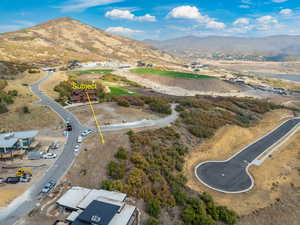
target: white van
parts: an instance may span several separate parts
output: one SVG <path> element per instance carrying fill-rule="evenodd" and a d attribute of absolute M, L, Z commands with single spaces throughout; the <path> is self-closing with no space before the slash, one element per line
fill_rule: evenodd
<path fill-rule="evenodd" d="M 77 142 L 80 143 L 82 142 L 82 136 L 78 136 Z"/>

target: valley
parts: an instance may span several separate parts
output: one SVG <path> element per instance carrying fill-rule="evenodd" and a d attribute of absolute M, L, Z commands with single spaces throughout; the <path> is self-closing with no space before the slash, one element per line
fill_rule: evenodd
<path fill-rule="evenodd" d="M 186 56 L 186 49 L 180 55 L 174 44 L 181 42 L 183 48 L 193 44 L 180 40 L 170 41 L 165 48 L 159 43 L 139 41 L 107 32 L 68 17 L 51 20 L 22 30 L 0 34 L 0 77 L 0 175 L 0 225 L 83 225 L 82 218 L 92 205 L 102 204 L 103 209 L 92 212 L 101 215 L 112 205 L 119 210 L 106 225 L 121 225 L 128 220 L 130 225 L 256 225 L 266 224 L 279 225 L 283 223 L 294 225 L 299 218 L 299 156 L 300 152 L 298 123 L 300 114 L 300 82 L 282 79 L 279 75 L 300 76 L 299 61 L 284 61 L 280 62 L 213 59 Z M 270 138 L 272 143 L 265 148 L 251 148 L 251 143 L 259 145 L 261 138 L 286 121 L 297 121 L 291 129 L 280 129 Z M 238 39 L 234 48 L 229 42 L 211 37 L 196 43 L 207 48 L 216 40 L 231 50 L 245 45 L 244 39 Z M 215 168 L 207 170 L 197 169 L 202 165 L 211 161 L 223 161 L 231 157 L 239 159 L 223 166 L 214 173 Z M 245 168 L 252 182 L 239 190 L 235 185 L 244 179 L 241 174 L 229 173 L 231 166 L 240 172 Z M 118 219 L 126 207 L 134 209 L 126 220 Z M 252 40 L 251 45 L 262 50 L 265 40 Z M 222 183 L 220 188 L 215 187 L 211 177 Z M 28 172 L 18 176 L 18 168 Z M 284 51 L 291 54 L 283 45 L 278 54 Z M 263 76 L 263 73 L 278 74 L 271 77 Z M 296 46 L 296 38 L 289 41 Z M 274 57 L 268 53 L 264 57 Z"/>

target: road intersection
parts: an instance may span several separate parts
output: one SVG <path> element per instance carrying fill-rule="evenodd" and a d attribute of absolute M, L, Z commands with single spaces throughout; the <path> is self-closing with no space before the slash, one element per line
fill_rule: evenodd
<path fill-rule="evenodd" d="M 61 154 L 52 167 L 48 169 L 44 176 L 36 183 L 31 186 L 28 190 L 16 199 L 7 207 L 0 210 L 0 225 L 14 225 L 18 220 L 26 215 L 39 204 L 41 197 L 40 193 L 45 184 L 51 180 L 59 181 L 66 173 L 73 163 L 77 155 L 74 151 L 74 149 L 77 144 L 77 138 L 83 131 L 90 128 L 81 124 L 79 120 L 69 111 L 45 94 L 39 89 L 39 85 L 51 77 L 53 73 L 49 72 L 47 76 L 36 82 L 30 85 L 30 87 L 33 93 L 40 98 L 40 101 L 34 104 L 47 106 L 48 107 L 60 116 L 63 121 L 68 121 L 72 127 L 72 132 L 70 132 L 63 150 Z M 178 114 L 175 110 L 175 105 L 172 106 L 173 111 L 170 116 L 157 120 L 146 120 L 133 122 L 131 123 L 117 124 L 100 127 L 104 131 L 111 131 L 141 127 L 162 126 L 166 126 L 173 122 L 178 118 Z M 91 129 L 95 132 L 96 132 L 96 129 Z"/>

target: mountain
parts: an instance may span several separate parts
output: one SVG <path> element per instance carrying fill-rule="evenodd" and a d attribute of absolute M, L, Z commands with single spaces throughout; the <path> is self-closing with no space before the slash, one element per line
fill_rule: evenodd
<path fill-rule="evenodd" d="M 37 63 L 56 64 L 76 59 L 82 61 L 110 60 L 128 62 L 134 62 L 141 60 L 151 63 L 161 62 L 164 63 L 177 63 L 181 61 L 175 57 L 147 45 L 139 41 L 134 40 L 116 35 L 110 34 L 104 31 L 88 25 L 84 24 L 79 21 L 69 18 L 61 18 L 52 20 L 36 26 L 18 31 L 0 34 L 0 60 L 4 61 L 28 63 Z"/>
<path fill-rule="evenodd" d="M 282 35 L 280 36 L 272 36 L 260 38 L 227 37 L 215 36 L 203 37 L 189 36 L 173 39 L 161 41 L 149 40 L 143 41 L 146 43 L 178 56 L 189 58 L 205 58 L 228 59 L 236 59 L 276 61 L 283 61 L 287 60 L 300 59 L 300 36 L 294 36 Z"/>

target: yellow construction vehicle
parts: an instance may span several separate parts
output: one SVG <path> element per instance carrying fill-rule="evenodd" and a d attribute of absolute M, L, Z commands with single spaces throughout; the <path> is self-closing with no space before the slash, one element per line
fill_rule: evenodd
<path fill-rule="evenodd" d="M 32 175 L 32 170 L 27 168 L 19 168 L 16 172 L 16 176 L 19 177 L 31 177 Z"/>

